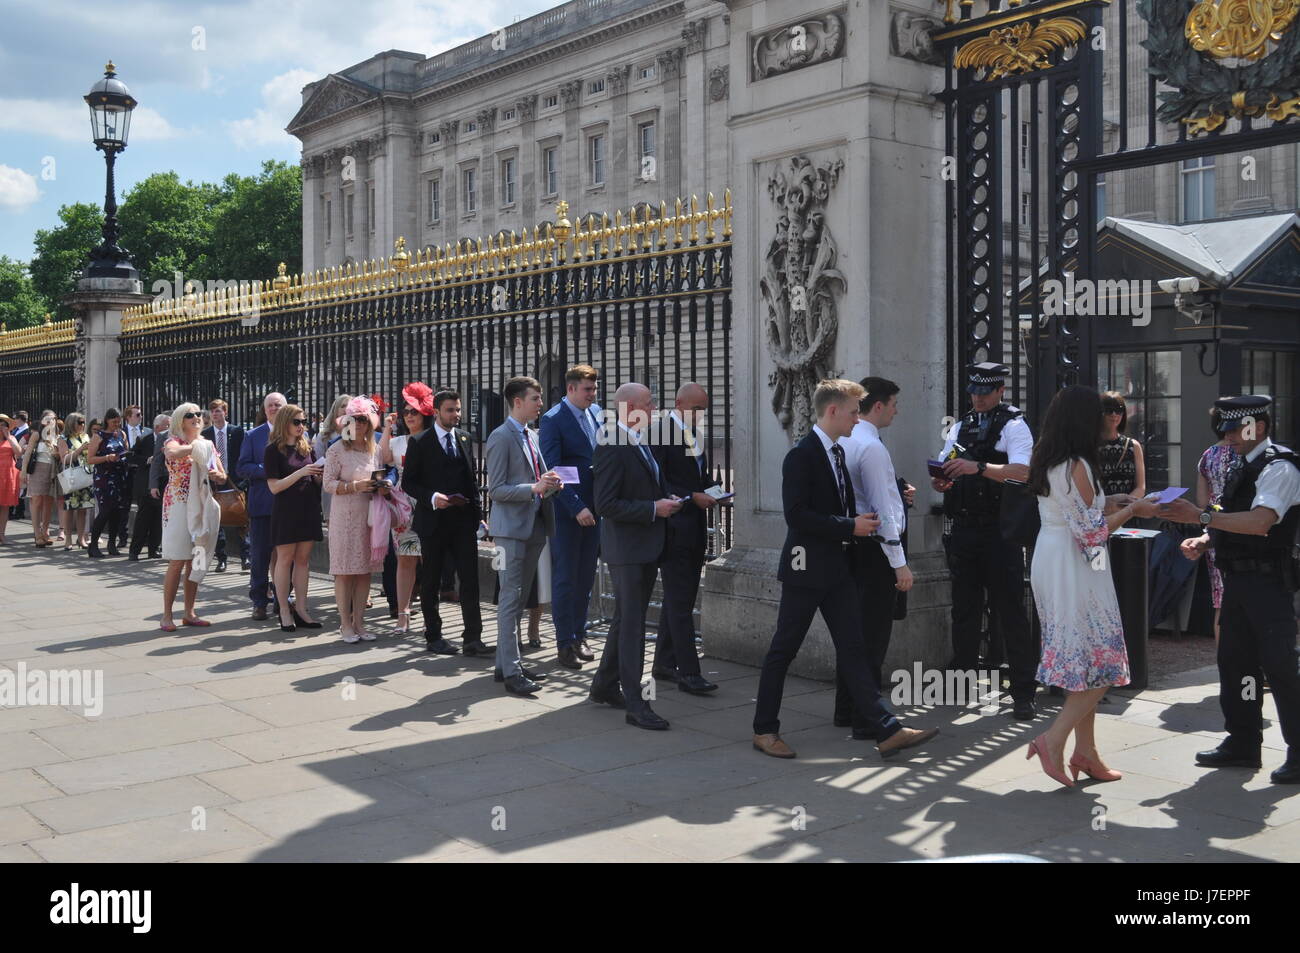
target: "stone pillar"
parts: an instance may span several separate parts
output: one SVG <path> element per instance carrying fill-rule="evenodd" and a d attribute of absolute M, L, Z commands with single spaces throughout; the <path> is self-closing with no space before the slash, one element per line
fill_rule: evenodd
<path fill-rule="evenodd" d="M 305 273 L 317 267 L 320 261 L 321 247 L 320 195 L 323 161 L 320 156 L 304 156 L 302 160 L 303 189 L 302 196 L 302 268 Z"/>
<path fill-rule="evenodd" d="M 575 197 L 585 194 L 586 172 L 586 147 L 580 121 L 581 79 L 562 84 L 560 91 L 564 112 L 564 132 L 562 177 L 563 181 L 561 194 Z"/>
<path fill-rule="evenodd" d="M 639 147 L 635 140 L 634 130 L 629 129 L 628 116 L 628 86 L 631 69 L 630 64 L 620 64 L 611 68 L 606 75 L 606 87 L 609 93 L 611 108 L 611 115 L 607 137 L 609 145 L 609 168 L 606 180 L 612 184 L 611 197 L 630 194 L 633 183 L 639 175 L 638 160 L 631 160 L 629 153 L 635 156 Z"/>
<path fill-rule="evenodd" d="M 901 412 L 884 435 L 899 474 L 919 488 L 909 527 L 909 560 L 920 581 L 910 596 L 908 620 L 896 624 L 887 668 L 918 658 L 931 666 L 944 663 L 949 651 L 949 589 L 939 550 L 938 519 L 927 514 L 938 496 L 931 491 L 924 461 L 939 450 L 944 401 L 944 191 L 940 173 L 943 144 L 942 106 L 927 92 L 942 86 L 940 69 L 890 52 L 891 4 L 846 2 L 811 17 L 797 0 L 730 0 L 728 125 L 732 136 L 730 178 L 735 209 L 733 277 L 733 377 L 735 384 L 732 461 L 737 493 L 733 549 L 706 568 L 701 610 L 709 652 L 754 664 L 762 659 L 774 630 L 781 585 L 776 581 L 777 559 L 786 531 L 781 502 L 781 463 L 791 445 L 811 429 L 810 390 L 821 377 L 885 376 L 901 384 Z M 833 674 L 834 652 L 819 619 L 792 670 L 824 678 Z M 785 346 L 769 343 L 769 326 L 775 321 L 792 328 Z M 795 34 L 805 37 L 807 58 L 788 57 Z M 802 248 L 802 256 L 787 262 L 782 248 Z M 806 317 L 794 310 L 795 298 L 806 300 Z M 792 370 L 777 372 L 777 359 Z"/>
<path fill-rule="evenodd" d="M 656 62 L 657 72 L 663 84 L 663 139 L 659 169 L 663 183 L 662 194 L 670 199 L 677 196 L 689 197 L 683 190 L 682 168 L 683 158 L 682 113 L 681 104 L 683 48 L 673 48 L 658 55 Z"/>
<path fill-rule="evenodd" d="M 142 292 L 142 282 L 136 279 L 116 278 L 82 278 L 77 283 L 77 290 L 62 299 L 74 312 L 75 377 L 77 390 L 77 408 L 89 417 L 102 416 L 107 407 L 121 407 L 119 364 L 122 313 L 125 309 L 150 303 L 154 296 Z"/>
<path fill-rule="evenodd" d="M 519 118 L 520 142 L 518 161 L 519 189 L 518 210 L 516 216 L 521 226 L 526 225 L 531 229 L 535 222 L 539 194 L 538 179 L 543 173 L 540 163 L 541 157 L 536 140 L 535 129 L 537 94 L 529 94 L 515 103 Z"/>
<path fill-rule="evenodd" d="M 683 195 L 696 194 L 703 200 L 710 187 L 706 182 L 708 138 L 706 117 L 708 100 L 706 88 L 705 52 L 707 45 L 709 21 L 708 16 L 688 20 L 681 33 L 685 42 L 681 86 L 682 115 L 680 126 L 685 131 L 680 147 L 682 152 L 683 178 Z"/>
<path fill-rule="evenodd" d="M 476 119 L 480 133 L 479 199 L 479 225 L 477 232 L 485 238 L 499 229 L 497 224 L 500 202 L 496 195 L 496 182 L 499 172 L 496 166 L 496 158 L 494 149 L 495 137 L 495 122 L 497 115 L 497 107 L 486 107 L 477 112 Z"/>

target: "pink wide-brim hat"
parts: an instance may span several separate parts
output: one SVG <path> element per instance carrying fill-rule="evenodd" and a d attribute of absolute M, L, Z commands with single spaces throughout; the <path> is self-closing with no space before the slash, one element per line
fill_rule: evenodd
<path fill-rule="evenodd" d="M 349 418 L 364 416 L 368 417 L 373 430 L 377 431 L 379 427 L 379 418 L 378 411 L 373 401 L 366 397 L 359 396 L 351 398 L 346 406 L 344 415 L 337 418 L 336 425 L 339 429 L 343 428 Z"/>

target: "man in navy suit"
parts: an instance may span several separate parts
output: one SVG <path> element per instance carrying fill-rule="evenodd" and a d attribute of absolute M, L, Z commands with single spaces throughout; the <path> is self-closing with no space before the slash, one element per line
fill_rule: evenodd
<path fill-rule="evenodd" d="M 881 522 L 857 503 L 840 440 L 850 435 L 858 417 L 859 404 L 866 392 L 862 386 L 849 380 L 821 380 L 813 396 L 817 424 L 784 458 L 782 478 L 783 510 L 788 529 L 777 572 L 782 588 L 776 631 L 761 670 L 753 728 L 753 748 L 773 757 L 794 758 L 796 753 L 779 737 L 779 713 L 786 672 L 800 648 L 815 615 L 820 611 L 836 650 L 838 669 L 862 724 L 870 730 L 883 757 L 925 742 L 938 732 L 903 727 L 882 700 L 862 636 L 861 601 L 855 540 L 873 535 Z M 892 602 L 876 611 L 892 612 Z"/>
<path fill-rule="evenodd" d="M 243 429 L 228 422 L 228 403 L 220 398 L 214 398 L 207 404 L 213 425 L 201 430 L 201 436 L 213 443 L 224 470 L 229 475 L 232 471 L 231 463 L 238 463 L 244 435 Z M 216 573 L 226 572 L 227 555 L 226 540 L 227 528 L 223 527 L 219 532 L 215 551 Z M 241 569 L 249 570 L 249 544 L 247 532 L 241 528 L 239 532 L 241 544 Z M 229 482 L 220 489 L 244 489 L 237 481 Z M 274 424 L 269 419 L 267 424 Z"/>
<path fill-rule="evenodd" d="M 551 541 L 552 579 L 552 613 L 556 634 L 558 662 L 569 669 L 580 669 L 583 662 L 595 659 L 585 640 L 588 607 L 595 577 L 600 537 L 599 521 L 595 514 L 592 468 L 593 453 L 601 423 L 601 410 L 595 403 L 599 373 L 590 365 L 577 364 L 565 372 L 566 396 L 542 416 L 540 424 L 541 453 L 551 466 L 576 467 L 580 480 L 577 485 L 566 485 L 555 498 L 555 534 Z"/>
<path fill-rule="evenodd" d="M 237 476 L 248 481 L 247 506 L 249 521 L 248 533 L 250 568 L 249 596 L 254 606 L 252 616 L 256 620 L 265 620 L 268 616 L 268 575 L 271 559 L 270 521 L 273 497 L 267 485 L 263 461 L 272 423 L 277 413 L 287 403 L 284 395 L 274 392 L 267 395 L 263 404 L 266 422 L 245 434 L 240 450 L 236 470 Z"/>

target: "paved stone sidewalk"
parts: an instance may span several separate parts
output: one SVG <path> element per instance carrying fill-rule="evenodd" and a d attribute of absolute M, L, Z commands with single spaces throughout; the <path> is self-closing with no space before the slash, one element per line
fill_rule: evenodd
<path fill-rule="evenodd" d="M 509 697 L 492 681 L 490 661 L 425 655 L 420 636 L 397 638 L 378 597 L 379 642 L 346 646 L 331 629 L 288 634 L 248 618 L 245 574 L 211 575 L 199 598 L 212 629 L 157 630 L 162 564 L 34 550 L 28 523 L 10 523 L 10 545 L 0 548 L 0 666 L 102 670 L 106 699 L 101 717 L 52 706 L 0 709 L 0 861 L 457 861 L 908 860 L 994 852 L 1023 852 L 1058 862 L 1300 860 L 1300 788 L 1269 785 L 1266 775 L 1285 755 L 1277 727 L 1269 726 L 1263 772 L 1203 771 L 1192 764 L 1192 752 L 1214 745 L 1220 724 L 1212 669 L 1182 673 L 1137 696 L 1114 691 L 1098 720 L 1098 738 L 1123 781 L 1061 790 L 1025 758 L 1026 742 L 1043 727 L 948 708 L 904 713 L 917 723 L 941 725 L 941 738 L 909 760 L 888 762 L 829 723 L 833 688 L 793 677 L 787 686 L 782 732 L 800 756 L 785 762 L 760 756 L 748 742 L 757 670 L 709 658 L 703 668 L 721 687 L 715 697 L 694 697 L 664 686 L 654 708 L 673 723 L 669 732 L 646 732 L 624 725 L 621 712 L 584 702 L 592 666 L 577 674 L 555 666 L 549 631 L 544 627 L 546 650 L 528 657 L 551 675 L 535 701 Z M 322 620 L 335 622 L 330 581 L 320 576 L 310 592 Z"/>

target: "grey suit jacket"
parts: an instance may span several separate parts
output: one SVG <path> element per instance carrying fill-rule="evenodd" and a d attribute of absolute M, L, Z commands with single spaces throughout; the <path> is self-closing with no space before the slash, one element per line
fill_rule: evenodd
<path fill-rule="evenodd" d="M 489 520 L 491 536 L 528 540 L 532 536 L 537 508 L 532 487 L 536 481 L 532 465 L 519 434 L 511 420 L 507 419 L 489 435 L 486 445 L 486 455 L 489 496 L 492 502 Z M 553 535 L 555 528 L 552 498 L 542 499 L 540 509 L 548 535 Z M 538 435 L 530 431 L 534 449 L 537 453 L 542 473 L 549 469 L 541 455 Z"/>
<path fill-rule="evenodd" d="M 610 566 L 657 563 L 664 547 L 666 519 L 656 517 L 654 502 L 668 495 L 639 450 L 632 445 L 598 444 L 593 453 L 594 499 L 596 514 L 601 518 L 600 555 Z"/>

